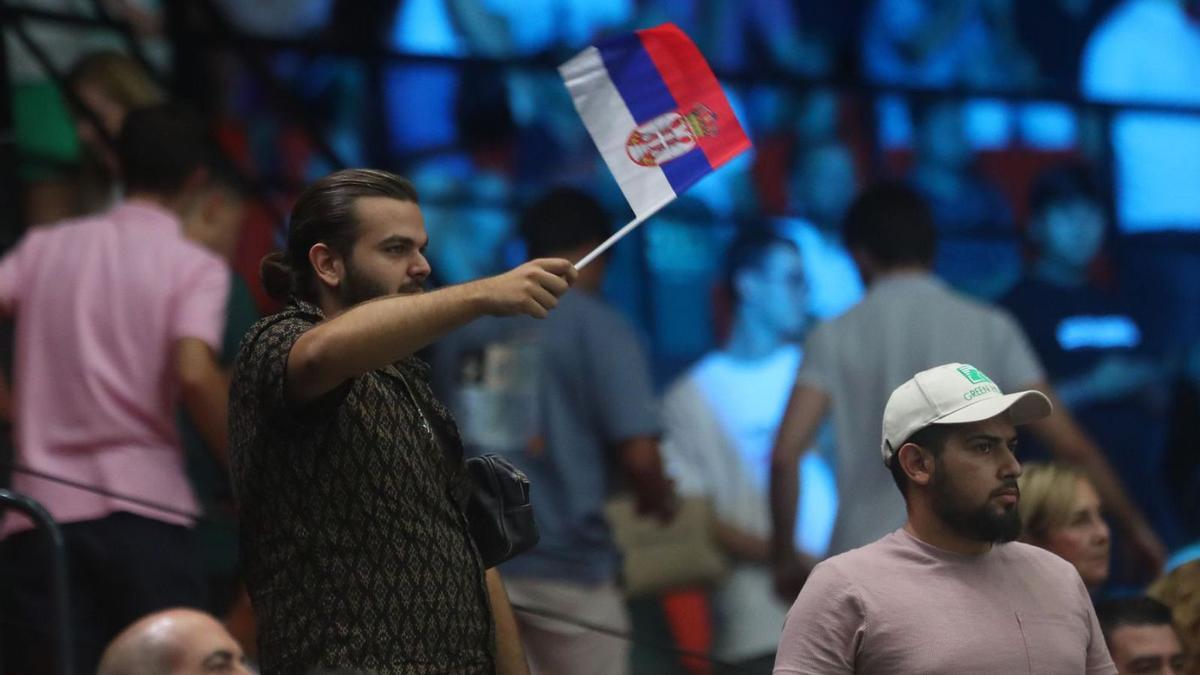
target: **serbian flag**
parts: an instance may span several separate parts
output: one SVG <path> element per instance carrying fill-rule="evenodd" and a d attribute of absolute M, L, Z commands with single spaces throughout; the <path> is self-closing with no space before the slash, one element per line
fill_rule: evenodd
<path fill-rule="evenodd" d="M 582 120 L 640 222 L 677 197 L 696 182 L 751 146 L 710 68 L 692 41 L 675 24 L 668 24 L 606 39 L 584 50 L 558 68 Z"/>

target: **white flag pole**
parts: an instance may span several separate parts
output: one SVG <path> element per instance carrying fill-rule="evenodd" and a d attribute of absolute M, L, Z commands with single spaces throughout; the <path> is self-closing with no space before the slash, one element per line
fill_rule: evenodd
<path fill-rule="evenodd" d="M 573 265 L 579 271 L 627 235 L 673 200 L 672 198 L 637 217 L 619 230 Z"/>

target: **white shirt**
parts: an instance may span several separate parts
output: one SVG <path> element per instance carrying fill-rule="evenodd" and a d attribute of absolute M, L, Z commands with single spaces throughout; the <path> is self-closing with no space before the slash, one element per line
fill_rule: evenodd
<path fill-rule="evenodd" d="M 1200 27 L 1189 20 L 1181 6 L 1172 0 L 1128 0 L 1111 13 L 1088 41 L 1083 60 L 1082 83 L 1083 93 L 1094 100 L 1117 102 L 1140 102 L 1200 106 Z M 1200 116 L 1131 112 L 1115 115 L 1112 127 L 1112 140 L 1117 162 L 1117 207 L 1120 227 L 1128 233 L 1170 229 L 1200 229 L 1200 177 L 1195 170 L 1196 157 L 1200 157 Z"/>
<path fill-rule="evenodd" d="M 709 495 L 720 518 L 743 531 L 766 538 L 770 533 L 768 486 L 771 448 L 801 359 L 800 348 L 788 345 L 755 362 L 736 359 L 721 351 L 706 356 L 672 387 L 664 399 L 664 457 L 682 493 Z M 713 593 L 716 613 L 715 655 L 725 660 L 742 660 L 774 652 L 788 607 L 774 595 L 772 575 L 767 565 L 744 563 L 736 564 L 727 578 Z M 828 545 L 838 501 L 832 471 L 821 456 L 811 451 L 805 454 L 800 469 L 802 486 L 796 535 L 798 549 L 821 558 Z"/>

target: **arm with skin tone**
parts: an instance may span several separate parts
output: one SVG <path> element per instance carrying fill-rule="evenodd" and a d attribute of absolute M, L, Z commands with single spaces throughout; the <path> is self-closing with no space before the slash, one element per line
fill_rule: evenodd
<path fill-rule="evenodd" d="M 626 439 L 616 444 L 616 456 L 635 498 L 637 511 L 640 515 L 653 516 L 664 522 L 668 521 L 673 517 L 676 505 L 674 485 L 666 475 L 660 455 L 657 438 L 643 436 Z"/>
<path fill-rule="evenodd" d="M 483 315 L 528 315 L 543 319 L 574 281 L 577 273 L 569 261 L 558 259 L 543 259 L 529 262 L 501 275 L 417 295 L 393 295 L 360 304 L 314 327 L 297 340 L 289 355 L 287 367 L 288 396 L 296 403 L 306 402 L 332 390 L 347 380 L 403 359 L 451 331 Z"/>
<path fill-rule="evenodd" d="M 745 531 L 729 523 L 718 518 L 715 522 L 714 533 L 718 544 L 732 557 L 750 562 L 765 563 L 770 559 L 771 544 L 769 540 Z"/>
<path fill-rule="evenodd" d="M 515 617 L 498 571 L 493 568 L 487 570 L 485 574 L 487 588 L 496 630 L 496 671 L 498 675 L 529 675 L 529 670 L 523 650 Z"/>
<path fill-rule="evenodd" d="M 1080 466 L 1087 473 L 1117 525 L 1128 538 L 1128 543 L 1144 570 L 1153 576 L 1160 572 L 1166 559 L 1166 549 L 1122 487 L 1121 482 L 1101 451 L 1072 418 L 1047 382 L 1034 382 L 1028 388 L 1039 390 L 1050 399 L 1055 408 L 1055 414 L 1031 426 L 1031 431 L 1053 452 L 1057 459 Z"/>
<path fill-rule="evenodd" d="M 795 554 L 793 541 L 799 495 L 799 463 L 804 450 L 811 445 L 831 402 L 827 393 L 799 383 L 792 393 L 772 450 L 770 474 L 770 504 L 772 520 L 771 556 L 775 570 L 777 594 L 789 603 L 794 599 L 804 581 L 807 571 L 802 569 Z"/>
<path fill-rule="evenodd" d="M 183 406 L 207 446 L 222 467 L 228 467 L 228 434 L 227 430 L 229 377 L 220 367 L 210 346 L 198 338 L 184 338 L 178 341 L 176 352 L 176 372 L 180 382 Z"/>

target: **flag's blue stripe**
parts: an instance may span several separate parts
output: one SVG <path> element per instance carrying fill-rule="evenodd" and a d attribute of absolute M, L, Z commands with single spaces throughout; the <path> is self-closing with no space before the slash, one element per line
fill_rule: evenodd
<path fill-rule="evenodd" d="M 596 45 L 611 80 L 620 94 L 635 121 L 642 124 L 666 112 L 677 110 L 678 105 L 636 33 L 630 33 L 599 41 Z M 660 166 L 676 194 L 681 194 L 699 179 L 713 170 L 703 152 L 697 148 Z"/>

